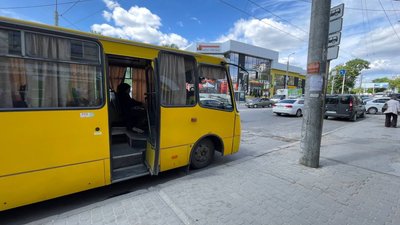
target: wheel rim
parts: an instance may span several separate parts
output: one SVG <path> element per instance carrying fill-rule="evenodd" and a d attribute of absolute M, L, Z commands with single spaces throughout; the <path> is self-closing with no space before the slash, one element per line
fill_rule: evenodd
<path fill-rule="evenodd" d="M 301 115 L 301 110 L 297 110 L 296 115 L 298 117 L 302 116 Z"/>
<path fill-rule="evenodd" d="M 371 108 L 368 110 L 370 114 L 376 114 L 377 110 L 375 108 Z"/>
<path fill-rule="evenodd" d="M 204 162 L 208 160 L 209 156 L 210 149 L 208 145 L 200 144 L 196 149 L 194 153 L 194 157 L 196 161 L 200 162 Z"/>

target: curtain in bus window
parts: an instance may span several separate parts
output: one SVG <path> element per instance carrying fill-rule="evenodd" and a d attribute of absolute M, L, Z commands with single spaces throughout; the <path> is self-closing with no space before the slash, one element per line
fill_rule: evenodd
<path fill-rule="evenodd" d="M 22 107 L 26 107 L 26 103 L 24 101 L 25 95 L 26 79 L 24 68 L 23 60 L 15 58 L 8 58 L 2 57 L 0 60 L 0 107 L 3 108 Z M 11 53 L 15 53 L 14 49 L 9 49 L 15 47 L 20 51 L 20 46 L 18 46 L 18 39 L 16 45 L 12 44 L 10 46 L 10 42 L 9 38 L 18 38 L 19 33 L 2 30 L 0 30 L 0 55 L 7 55 Z M 15 37 L 11 34 L 17 34 Z"/>
<path fill-rule="evenodd" d="M 95 86 L 97 74 L 97 69 L 95 66 L 83 65 L 71 64 L 71 78 L 70 89 L 71 91 L 69 97 L 70 101 L 68 102 L 72 103 L 72 106 L 90 106 L 97 105 L 97 99 L 95 90 Z"/>
<path fill-rule="evenodd" d="M 9 36 L 9 32 L 4 30 L 0 30 L 0 54 L 3 55 L 7 55 L 9 52 L 9 42 L 8 38 Z"/>
<path fill-rule="evenodd" d="M 180 56 L 169 54 L 161 54 L 160 59 L 160 71 L 161 93 L 161 104 L 166 105 L 185 105 L 186 103 L 185 69 L 185 65 L 184 58 Z"/>
<path fill-rule="evenodd" d="M 126 67 L 116 66 L 110 65 L 109 68 L 109 73 L 110 87 L 114 92 L 116 91 L 118 86 L 124 79 L 125 74 L 126 70 Z"/>
<path fill-rule="evenodd" d="M 144 102 L 145 101 L 144 96 L 145 98 L 144 94 L 146 91 L 146 82 L 145 69 L 142 69 L 134 68 L 131 70 L 132 74 L 132 97 L 136 100 L 142 102 Z"/>
<path fill-rule="evenodd" d="M 0 60 L 0 107 L 3 108 L 12 108 L 13 106 L 13 101 L 11 93 L 11 82 L 9 74 L 9 69 L 8 65 L 9 63 L 9 59 L 1 57 Z"/>
<path fill-rule="evenodd" d="M 58 66 L 58 106 L 60 107 L 64 107 L 68 106 L 68 95 L 70 92 L 69 85 L 71 81 L 71 75 L 70 77 L 71 72 L 70 65 L 66 63 L 59 63 Z M 71 44 L 70 40 L 64 39 L 58 39 L 57 43 L 58 45 L 58 57 L 60 60 L 69 61 L 71 58 Z"/>

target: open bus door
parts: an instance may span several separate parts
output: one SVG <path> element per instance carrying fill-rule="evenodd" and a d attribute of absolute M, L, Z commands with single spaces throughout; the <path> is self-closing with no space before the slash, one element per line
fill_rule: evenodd
<path fill-rule="evenodd" d="M 159 171 L 159 151 L 160 147 L 159 143 L 160 137 L 160 101 L 158 91 L 159 82 L 158 76 L 156 76 L 153 68 L 157 68 L 157 60 L 155 60 L 153 67 L 148 67 L 146 70 L 146 78 L 147 90 L 146 94 L 147 112 L 147 117 L 149 128 L 149 133 L 145 159 L 150 172 L 153 175 L 157 175 Z"/>

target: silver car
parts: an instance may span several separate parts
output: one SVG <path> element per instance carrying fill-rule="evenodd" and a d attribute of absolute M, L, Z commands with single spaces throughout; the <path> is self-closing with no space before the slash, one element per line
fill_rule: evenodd
<path fill-rule="evenodd" d="M 284 99 L 275 104 L 273 106 L 272 112 L 278 115 L 278 116 L 283 114 L 288 115 L 295 115 L 298 117 L 302 116 L 303 114 L 304 103 L 304 99 Z"/>

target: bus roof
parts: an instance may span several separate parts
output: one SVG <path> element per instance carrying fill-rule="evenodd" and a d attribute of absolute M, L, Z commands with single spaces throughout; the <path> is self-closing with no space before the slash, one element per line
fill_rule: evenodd
<path fill-rule="evenodd" d="M 0 16 L 0 25 L 5 24 L 13 24 L 27 27 L 32 28 L 38 28 L 44 30 L 50 31 L 54 31 L 62 33 L 75 35 L 83 37 L 93 38 L 102 41 L 106 41 L 132 45 L 159 50 L 162 50 L 196 56 L 198 58 L 203 58 L 218 59 L 222 62 L 227 61 L 224 59 L 219 57 L 201 54 L 183 50 L 177 49 L 161 46 L 128 40 L 126 39 L 116 38 L 99 34 L 70 29 L 41 23 L 34 22 L 5 17 Z"/>

